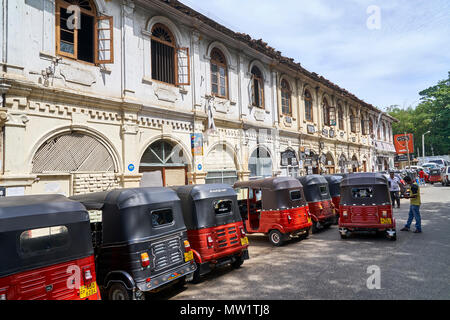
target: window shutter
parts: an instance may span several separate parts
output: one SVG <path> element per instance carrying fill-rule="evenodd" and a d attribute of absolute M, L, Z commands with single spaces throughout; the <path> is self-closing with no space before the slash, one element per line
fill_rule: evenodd
<path fill-rule="evenodd" d="M 252 106 L 254 106 L 256 105 L 255 96 L 254 79 L 253 75 L 250 80 L 249 87 L 250 92 L 249 93 L 250 101 Z"/>
<path fill-rule="evenodd" d="M 99 17 L 96 17 L 95 30 L 94 34 L 95 38 L 95 64 L 110 64 L 114 62 L 113 41 L 113 17 L 107 16 L 103 16 Z"/>
<path fill-rule="evenodd" d="M 175 52 L 176 74 L 176 85 L 190 85 L 190 65 L 189 48 L 176 48 Z"/>
<path fill-rule="evenodd" d="M 259 107 L 264 109 L 265 108 L 264 101 L 264 83 L 262 79 L 258 79 L 260 94 L 260 96 Z"/>
<path fill-rule="evenodd" d="M 336 108 L 334 107 L 330 107 L 329 110 L 329 118 L 330 126 L 336 126 Z"/>

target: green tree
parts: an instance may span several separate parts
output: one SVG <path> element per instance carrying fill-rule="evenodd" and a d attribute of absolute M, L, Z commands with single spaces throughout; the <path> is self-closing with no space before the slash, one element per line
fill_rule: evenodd
<path fill-rule="evenodd" d="M 397 134 L 410 133 L 414 134 L 414 152 L 418 149 L 422 151 L 422 135 L 430 130 L 430 134 L 426 136 L 426 154 L 431 156 L 431 146 L 435 155 L 441 155 L 450 154 L 450 71 L 446 80 L 439 81 L 438 84 L 420 92 L 421 102 L 416 108 L 410 107 L 403 109 L 398 106 L 391 106 L 388 110 L 389 114 L 399 120 L 399 123 L 393 123 L 393 134 Z"/>

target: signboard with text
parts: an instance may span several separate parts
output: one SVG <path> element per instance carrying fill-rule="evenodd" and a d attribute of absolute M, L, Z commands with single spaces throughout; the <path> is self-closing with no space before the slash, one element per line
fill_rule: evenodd
<path fill-rule="evenodd" d="M 402 154 L 413 153 L 414 151 L 413 135 L 411 134 L 400 134 L 394 136 L 394 144 L 396 151 L 397 154 Z"/>

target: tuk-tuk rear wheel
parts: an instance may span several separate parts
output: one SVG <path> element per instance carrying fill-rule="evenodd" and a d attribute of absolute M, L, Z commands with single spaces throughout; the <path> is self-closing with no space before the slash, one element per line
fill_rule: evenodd
<path fill-rule="evenodd" d="M 269 233 L 269 239 L 271 243 L 275 246 L 282 246 L 284 243 L 284 236 L 280 231 L 276 230 L 271 230 Z"/>
<path fill-rule="evenodd" d="M 111 300 L 132 300 L 132 294 L 130 290 L 129 290 L 123 285 L 119 283 L 114 283 L 116 284 L 112 284 L 108 291 L 108 299 Z"/>
<path fill-rule="evenodd" d="M 235 261 L 231 263 L 231 266 L 236 269 L 241 267 L 244 262 L 244 260 L 242 256 L 238 256 L 240 257 L 237 257 Z"/>

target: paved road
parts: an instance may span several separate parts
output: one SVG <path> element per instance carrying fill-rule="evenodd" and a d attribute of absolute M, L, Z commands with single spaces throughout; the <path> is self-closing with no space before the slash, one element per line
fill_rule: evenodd
<path fill-rule="evenodd" d="M 424 202 L 421 209 L 423 233 L 399 232 L 397 242 L 389 241 L 383 237 L 372 235 L 358 235 L 346 240 L 341 240 L 336 226 L 312 236 L 308 239 L 290 243 L 282 248 L 273 248 L 264 235 L 250 235 L 250 258 L 239 270 L 234 270 L 230 267 L 224 267 L 207 276 L 201 284 L 187 284 L 184 289 L 170 289 L 154 296 L 158 299 L 182 299 L 186 300 L 199 299 L 229 299 L 233 300 L 252 299 L 260 300 L 301 299 L 450 299 L 450 188 L 436 185 L 422 188 L 422 198 Z M 373 265 L 379 266 L 381 274 L 381 289 L 368 290 L 366 283 L 368 277 L 367 268 Z M 408 216 L 409 200 L 402 200 L 402 207 L 395 210 L 398 231 L 402 228 Z"/>

